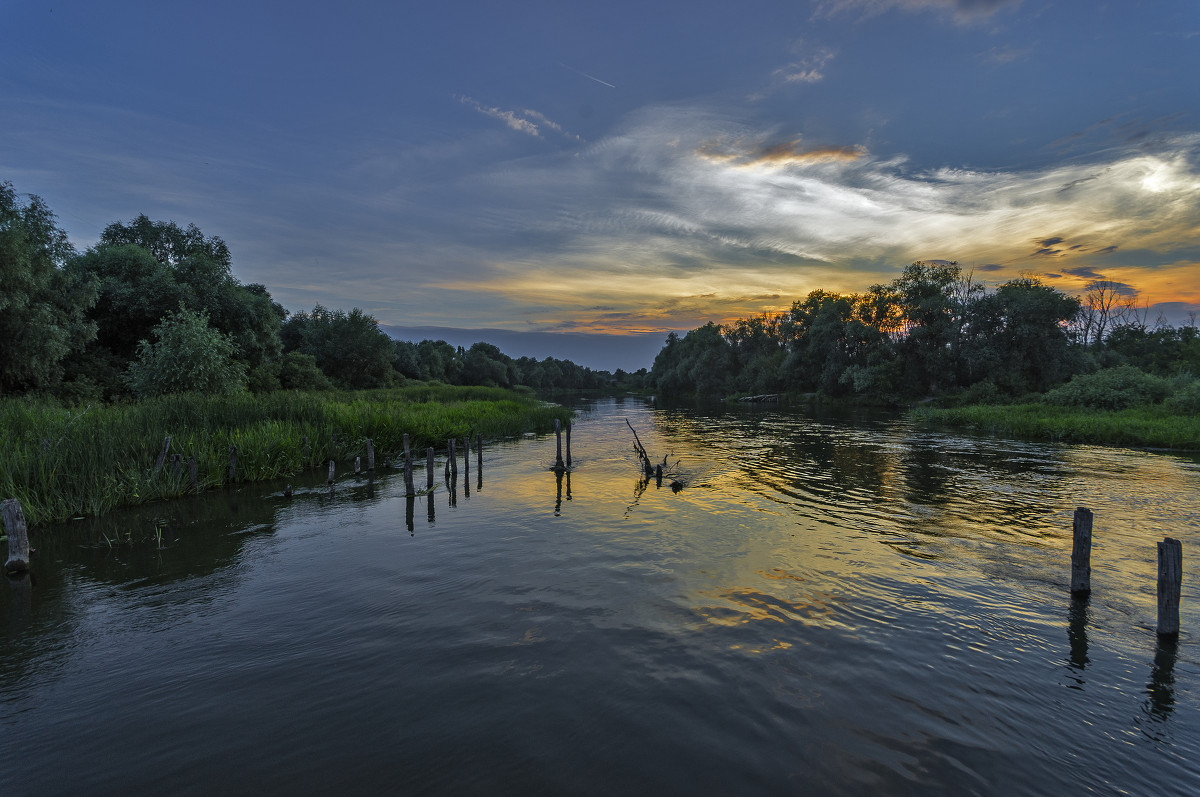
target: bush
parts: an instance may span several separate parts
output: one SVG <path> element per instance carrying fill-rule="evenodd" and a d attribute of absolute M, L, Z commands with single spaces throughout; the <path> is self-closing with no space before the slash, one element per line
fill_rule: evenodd
<path fill-rule="evenodd" d="M 183 392 L 196 392 L 211 395 L 228 395 L 244 391 L 247 385 L 246 366 L 233 360 L 239 349 L 230 337 L 209 326 L 207 314 L 187 310 L 181 306 L 179 310 L 167 316 L 153 329 L 154 343 L 144 340 L 139 343 L 137 358 L 129 365 L 124 379 L 136 397 L 141 398 Z"/>
<path fill-rule="evenodd" d="M 1132 366 L 1120 366 L 1074 377 L 1070 382 L 1046 393 L 1043 400 L 1048 404 L 1074 407 L 1117 410 L 1152 404 L 1163 400 L 1170 391 L 1170 385 L 1165 379 L 1147 374 Z"/>
<path fill-rule="evenodd" d="M 1178 389 L 1163 402 L 1163 407 L 1174 414 L 1189 415 L 1200 415 L 1200 380 L 1195 380 Z"/>
<path fill-rule="evenodd" d="M 317 365 L 316 358 L 312 355 L 294 351 L 284 355 L 281 362 L 278 373 L 278 381 L 283 389 L 314 391 L 332 390 L 333 385 Z"/>

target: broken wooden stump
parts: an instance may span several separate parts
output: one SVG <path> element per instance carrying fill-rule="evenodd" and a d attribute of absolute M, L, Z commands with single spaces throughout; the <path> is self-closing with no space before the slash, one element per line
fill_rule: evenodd
<path fill-rule="evenodd" d="M 4 566 L 4 573 L 17 575 L 28 572 L 30 564 L 30 552 L 26 524 L 19 500 L 14 498 L 0 502 L 0 516 L 8 541 L 8 556 Z"/>

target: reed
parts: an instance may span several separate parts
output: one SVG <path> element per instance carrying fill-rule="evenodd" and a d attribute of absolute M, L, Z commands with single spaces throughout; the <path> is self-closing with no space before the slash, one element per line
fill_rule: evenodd
<path fill-rule="evenodd" d="M 372 439 L 377 452 L 399 452 L 405 432 L 417 449 L 476 432 L 493 439 L 552 429 L 555 418 L 566 421 L 571 411 L 502 389 L 425 385 L 387 390 L 319 393 L 283 392 L 252 396 L 215 397 L 186 394 L 161 397 L 133 403 L 70 408 L 26 398 L 0 400 L 0 498 L 18 498 L 31 525 L 103 513 L 115 507 L 180 496 L 193 490 L 188 467 L 153 466 L 167 436 L 172 436 L 170 452 L 198 462 L 197 490 L 228 483 L 229 445 L 237 446 L 237 481 L 259 481 L 290 476 L 328 463 L 332 451 L 340 462 L 366 455 L 366 438 Z"/>
<path fill-rule="evenodd" d="M 1088 443 L 1182 450 L 1200 450 L 1200 416 L 1173 413 L 1161 407 L 1139 407 L 1115 411 L 1084 409 L 1030 403 L 1017 405 L 971 405 L 954 408 L 917 408 L 910 413 L 910 418 L 919 424 L 968 428 L 983 433 L 1020 438 L 1072 443 Z"/>

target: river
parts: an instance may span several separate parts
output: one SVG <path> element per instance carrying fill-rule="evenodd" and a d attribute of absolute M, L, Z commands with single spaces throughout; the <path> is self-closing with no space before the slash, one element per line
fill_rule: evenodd
<path fill-rule="evenodd" d="M 729 410 L 663 409 L 636 399 L 583 402 L 573 429 L 572 473 L 555 478 L 553 437 L 491 443 L 452 493 L 441 479 L 435 492 L 408 505 L 399 473 L 341 478 L 332 493 L 316 473 L 285 498 L 282 484 L 250 485 L 31 532 L 36 579 L 0 588 L 0 791 L 3 795 L 164 793 L 633 794 L 1200 794 L 1200 563 L 1200 459 L 1103 447 L 1036 444 L 915 429 L 896 416 L 822 416 L 764 408 Z M 1183 540 L 1182 633 L 1177 647 L 1156 641 L 1156 542 L 1167 535 Z M 1095 511 L 1092 596 L 1080 602 L 1069 595 L 1072 512 L 1078 505 Z M 640 480 L 627 419 L 669 473 L 661 486 Z"/>

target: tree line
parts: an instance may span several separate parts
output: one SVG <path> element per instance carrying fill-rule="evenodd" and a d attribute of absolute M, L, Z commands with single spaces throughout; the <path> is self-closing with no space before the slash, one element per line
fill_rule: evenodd
<path fill-rule="evenodd" d="M 50 395 L 66 401 L 115 400 L 187 391 L 221 395 L 243 391 L 365 389 L 396 386 L 410 379 L 454 384 L 561 389 L 640 387 L 648 374 L 596 371 L 562 359 L 511 358 L 489 343 L 478 343 L 465 350 L 440 341 L 396 342 L 381 330 L 375 318 L 357 308 L 348 312 L 317 305 L 310 311 L 290 313 L 260 284 L 243 284 L 233 276 L 231 251 L 221 238 L 206 235 L 193 224 L 182 227 L 172 221 L 154 221 L 143 215 L 107 226 L 94 246 L 78 253 L 46 204 L 37 196 L 17 194 L 10 182 L 0 183 L 0 395 Z"/>
<path fill-rule="evenodd" d="M 865 293 L 843 294 L 816 289 L 780 314 L 765 313 L 723 325 L 711 323 L 680 336 L 672 333 L 651 368 L 651 383 L 663 396 L 694 397 L 765 394 L 792 391 L 891 403 L 932 395 L 956 395 L 972 401 L 998 401 L 1045 393 L 1076 376 L 1126 365 L 1154 377 L 1187 381 L 1200 372 L 1200 339 L 1195 322 L 1177 329 L 1161 321 L 1151 326 L 1132 292 L 1121 284 L 1102 280 L 1090 282 L 1082 297 L 1070 296 L 1027 275 L 989 290 L 956 263 L 916 262 L 890 283 L 871 286 Z"/>

